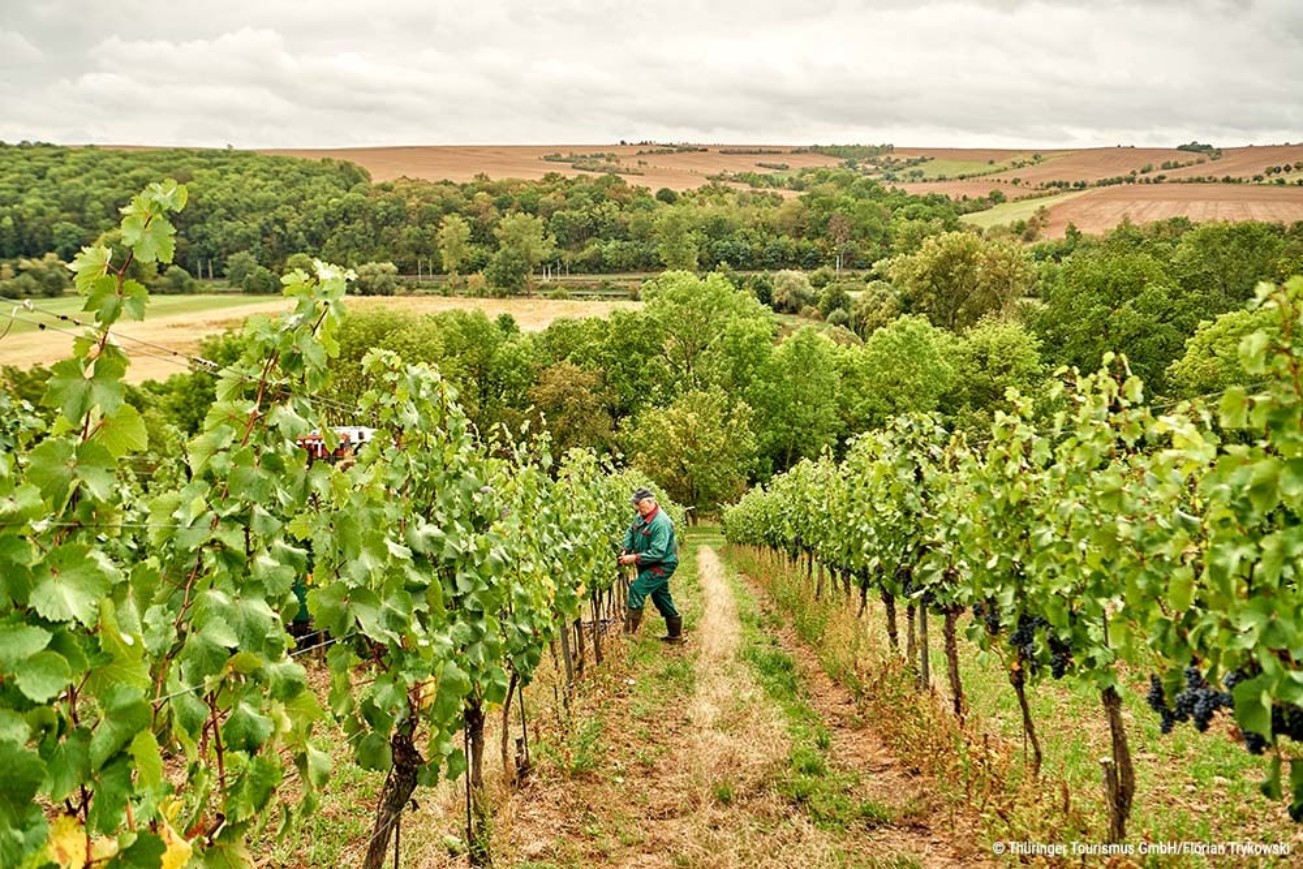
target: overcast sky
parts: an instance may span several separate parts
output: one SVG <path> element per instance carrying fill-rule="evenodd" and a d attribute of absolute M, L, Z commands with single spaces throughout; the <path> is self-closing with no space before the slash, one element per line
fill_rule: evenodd
<path fill-rule="evenodd" d="M 462 0 L 0 0 L 0 141 L 166 144 L 247 148 L 430 144 L 606 143 L 627 140 L 794 144 L 854 142 L 944 146 L 1173 145 L 1195 138 L 1224 146 L 1303 140 L 1303 2 L 1299 0 L 729 0 Z"/>

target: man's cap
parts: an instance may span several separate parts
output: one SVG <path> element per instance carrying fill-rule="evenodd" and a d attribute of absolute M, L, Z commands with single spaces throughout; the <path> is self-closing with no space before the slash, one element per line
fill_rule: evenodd
<path fill-rule="evenodd" d="M 642 487 L 635 490 L 631 498 L 631 503 L 635 505 L 646 499 L 655 498 L 655 494 L 650 489 Z"/>

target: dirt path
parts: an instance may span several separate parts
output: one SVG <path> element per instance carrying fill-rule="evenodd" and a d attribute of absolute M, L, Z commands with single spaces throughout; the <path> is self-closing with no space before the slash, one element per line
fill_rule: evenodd
<path fill-rule="evenodd" d="M 895 758 L 874 729 L 862 719 L 852 695 L 828 676 L 811 650 L 789 627 L 777 632 L 782 647 L 793 657 L 809 693 L 809 703 L 830 731 L 833 756 L 838 764 L 861 774 L 859 793 L 870 802 L 892 806 L 896 811 L 894 823 L 876 829 L 868 838 L 874 850 L 910 854 L 924 867 L 996 865 L 977 843 L 981 840 L 972 818 L 957 815 L 928 794 L 926 784 L 917 771 L 908 769 Z"/>
<path fill-rule="evenodd" d="M 608 694 L 577 714 L 577 729 L 586 745 L 599 732 L 602 754 L 591 770 L 534 781 L 513 799 L 506 835 L 515 862 L 562 866 L 596 864 L 658 869 L 665 867 L 969 866 L 984 862 L 946 814 L 933 815 L 916 778 L 898 764 L 857 717 L 850 697 L 824 676 L 809 652 L 789 634 L 768 649 L 794 663 L 808 720 L 794 726 L 790 713 L 756 681 L 753 629 L 743 627 L 729 575 L 711 545 L 697 547 L 691 576 L 673 579 L 672 590 L 687 618 L 689 643 L 679 647 L 664 647 L 645 636 L 660 634 L 659 618 L 649 609 L 638 645 L 631 647 L 624 669 L 612 664 Z M 829 737 L 822 748 L 835 798 L 851 806 L 873 804 L 887 816 L 870 820 L 850 812 L 842 824 L 819 820 L 799 792 L 796 755 L 809 749 L 812 711 Z"/>

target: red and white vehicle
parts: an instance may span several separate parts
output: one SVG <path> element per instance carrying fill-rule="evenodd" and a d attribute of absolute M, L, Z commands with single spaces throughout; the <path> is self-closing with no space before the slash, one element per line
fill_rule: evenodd
<path fill-rule="evenodd" d="M 317 430 L 298 438 L 298 444 L 308 451 L 312 461 L 323 460 L 333 464 L 344 458 L 352 455 L 364 444 L 374 438 L 376 432 L 373 428 L 354 426 L 338 426 L 331 429 L 338 442 L 337 448 L 332 451 L 328 450 L 324 435 Z"/>

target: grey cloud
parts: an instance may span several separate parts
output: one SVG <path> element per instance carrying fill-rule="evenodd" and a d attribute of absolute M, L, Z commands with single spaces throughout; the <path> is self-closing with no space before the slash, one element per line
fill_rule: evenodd
<path fill-rule="evenodd" d="M 0 140 L 130 141 L 242 146 L 597 141 L 631 137 L 780 142 L 889 140 L 922 144 L 1159 144 L 1216 133 L 1245 141 L 1303 138 L 1302 69 L 1294 58 L 1303 30 L 1303 5 L 1283 0 L 952 0 L 946 3 L 758 0 L 751 3 L 538 1 L 485 0 L 455 7 L 411 0 L 373 4 L 319 0 L 308 15 L 299 4 L 236 0 L 217 5 L 201 2 L 50 0 L 8 14 L 0 34 L 0 60 L 35 53 L 0 84 Z"/>

